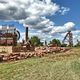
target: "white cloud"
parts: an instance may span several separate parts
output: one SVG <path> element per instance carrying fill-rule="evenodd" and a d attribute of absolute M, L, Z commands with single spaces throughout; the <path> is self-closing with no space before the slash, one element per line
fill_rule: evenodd
<path fill-rule="evenodd" d="M 20 41 L 25 40 L 25 32 L 21 32 L 20 35 L 20 40 L 18 41 L 22 42 Z"/>
<path fill-rule="evenodd" d="M 51 0 L 43 0 L 48 4 L 52 3 L 51 2 Z"/>
<path fill-rule="evenodd" d="M 69 22 L 63 25 L 68 29 L 72 29 L 75 25 L 73 22 Z"/>
<path fill-rule="evenodd" d="M 64 7 L 60 7 L 62 8 L 58 11 L 62 14 L 60 15 L 65 15 L 66 13 L 70 11 L 70 8 Z"/>
<path fill-rule="evenodd" d="M 56 33 L 59 32 L 57 33 L 66 32 L 73 29 L 75 25 L 73 22 L 68 22 L 66 23 L 62 26 L 56 26 L 52 29 L 51 34 L 52 34 Z"/>
<path fill-rule="evenodd" d="M 55 15 L 57 11 L 58 12 L 59 12 L 63 15 L 71 9 L 65 7 L 61 7 L 55 3 L 50 0 L 0 0 L 0 20 L 14 20 L 19 21 L 19 22 L 24 24 L 26 26 L 30 27 L 30 31 L 29 36 L 38 35 L 41 39 L 45 40 L 43 39 L 50 39 L 54 37 L 52 35 L 55 33 L 60 32 L 64 32 L 69 30 L 73 30 L 71 29 L 73 28 L 75 24 L 73 22 L 69 22 L 65 24 L 62 26 L 55 26 L 54 22 L 53 22 L 49 19 L 46 18 L 46 16 Z M 25 39 L 25 34 L 23 31 L 21 34 L 22 39 Z"/>
<path fill-rule="evenodd" d="M 59 6 L 49 0 L 48 1 L 46 0 L 41 1 L 39 0 L 13 0 L 15 1 L 11 0 L 4 0 L 2 1 L 0 0 L 0 6 L 1 4 L 0 11 L 0 19 L 3 20 L 1 19 L 6 20 L 20 20 L 28 18 L 26 17 L 35 16 L 43 16 L 47 15 L 54 14 L 59 10 Z"/>
<path fill-rule="evenodd" d="M 0 29 L 2 29 L 2 26 L 0 26 Z"/>

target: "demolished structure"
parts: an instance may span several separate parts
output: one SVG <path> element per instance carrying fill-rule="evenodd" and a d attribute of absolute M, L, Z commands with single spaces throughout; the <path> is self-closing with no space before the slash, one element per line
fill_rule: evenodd
<path fill-rule="evenodd" d="M 69 46 L 72 47 L 73 45 L 73 35 L 71 31 L 68 31 L 68 32 L 64 38 L 62 42 L 64 45 L 64 43 L 66 39 L 69 43 Z M 68 41 L 67 39 L 68 37 Z"/>
<path fill-rule="evenodd" d="M 15 27 L 2 27 L 2 29 L 0 29 L 0 45 L 3 46 L 16 46 L 17 44 L 17 40 L 19 40 L 20 36 L 20 34 L 18 30 L 17 31 Z"/>
<path fill-rule="evenodd" d="M 25 41 L 22 42 L 21 46 L 13 46 L 12 50 L 14 51 L 12 53 L 8 53 L 4 54 L 5 53 L 0 53 L 0 62 L 3 61 L 11 61 L 25 59 L 37 56 L 37 57 L 41 57 L 47 55 L 45 54 L 50 54 L 54 52 L 57 53 L 64 52 L 70 49 L 70 48 L 59 47 L 56 45 L 45 46 L 39 47 L 35 47 L 31 42 L 30 40 L 29 42 L 28 35 L 28 27 L 26 27 L 25 36 Z M 18 39 L 16 39 L 14 40 L 14 36 L 10 35 L 13 36 L 11 38 L 13 41 L 13 45 L 14 43 L 14 42 L 20 38 L 18 37 Z M 6 39 L 8 42 L 8 36 L 7 34 Z M 7 43 L 6 43 L 7 45 L 9 44 Z M 16 38 L 17 38 L 16 36 L 15 39 Z M 15 33 L 14 32 L 14 34 L 15 34 Z M 10 37 L 10 36 L 9 35 L 9 37 Z"/>

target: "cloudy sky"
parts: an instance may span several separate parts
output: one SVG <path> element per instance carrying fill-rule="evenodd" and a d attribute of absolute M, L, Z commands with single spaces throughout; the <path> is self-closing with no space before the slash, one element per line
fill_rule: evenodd
<path fill-rule="evenodd" d="M 19 40 L 26 38 L 24 37 L 25 31 L 25 27 L 29 27 L 29 37 L 34 36 L 32 35 L 37 35 L 41 40 L 42 41 L 47 40 L 45 41 L 49 41 L 53 39 L 54 38 L 60 39 L 62 41 L 67 32 L 67 31 L 71 30 L 73 34 L 73 38 L 75 43 L 77 39 L 80 39 L 80 8 L 79 10 L 80 6 L 80 0 L 0 0 L 0 27 L 1 29 L 2 25 L 13 25 L 19 30 L 21 34 L 21 39 Z"/>

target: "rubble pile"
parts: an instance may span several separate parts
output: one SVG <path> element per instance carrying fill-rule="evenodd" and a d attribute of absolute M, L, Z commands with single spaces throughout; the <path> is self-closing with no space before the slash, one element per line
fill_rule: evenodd
<path fill-rule="evenodd" d="M 69 50 L 71 48 L 58 47 L 37 47 L 37 49 L 36 47 L 34 51 L 24 52 L 18 52 L 14 53 L 2 54 L 1 52 L 0 57 L 0 62 L 5 61 L 13 61 L 18 60 L 25 59 L 33 57 L 41 57 L 46 55 L 47 54 L 55 52 L 56 53 L 64 52 Z"/>

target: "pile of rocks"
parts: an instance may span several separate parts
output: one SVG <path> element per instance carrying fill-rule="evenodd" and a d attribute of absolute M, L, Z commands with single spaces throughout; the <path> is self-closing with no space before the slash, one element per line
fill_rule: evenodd
<path fill-rule="evenodd" d="M 25 59 L 37 56 L 37 57 L 41 57 L 46 55 L 47 54 L 54 52 L 56 53 L 56 52 L 60 53 L 58 52 L 64 52 L 68 50 L 69 50 L 69 48 L 57 47 L 39 47 L 35 48 L 35 51 L 27 52 L 20 52 L 12 53 L 4 54 L 0 54 L 0 62 L 3 61 L 11 61 L 18 60 Z"/>

